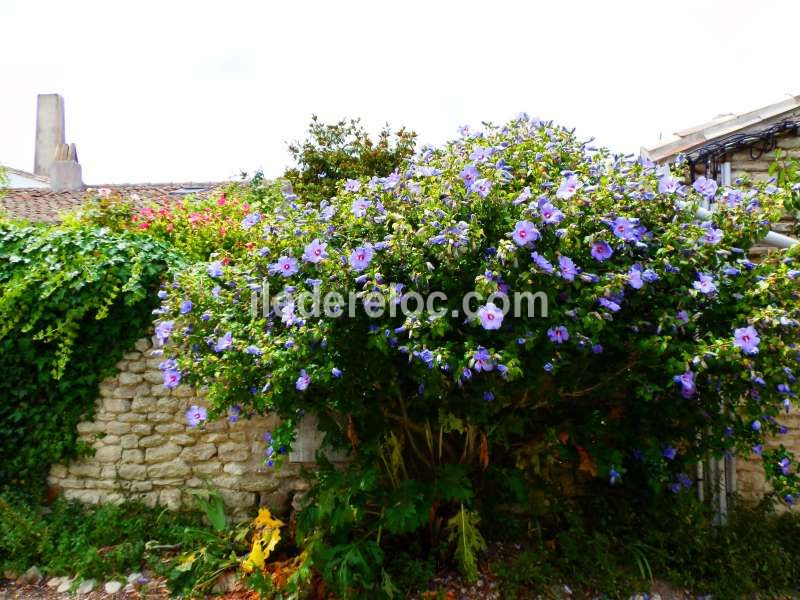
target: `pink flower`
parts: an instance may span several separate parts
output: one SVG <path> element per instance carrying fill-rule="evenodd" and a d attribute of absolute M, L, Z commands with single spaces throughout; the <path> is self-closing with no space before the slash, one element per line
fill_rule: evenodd
<path fill-rule="evenodd" d="M 495 330 L 501 327 L 504 316 L 502 310 L 493 303 L 489 302 L 478 310 L 478 314 L 482 327 L 487 330 Z"/>

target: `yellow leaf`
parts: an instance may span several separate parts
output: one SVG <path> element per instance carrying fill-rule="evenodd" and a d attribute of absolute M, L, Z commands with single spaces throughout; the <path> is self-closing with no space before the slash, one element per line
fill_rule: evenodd
<path fill-rule="evenodd" d="M 262 540 L 260 536 L 256 535 L 254 538 L 252 548 L 250 553 L 243 563 L 242 566 L 245 572 L 250 573 L 255 569 L 263 569 L 265 562 L 265 556 L 261 544 Z"/>
<path fill-rule="evenodd" d="M 265 559 L 269 556 L 279 542 L 281 538 L 280 531 L 278 528 L 273 528 L 269 534 L 269 538 L 267 541 L 265 551 Z"/>
<path fill-rule="evenodd" d="M 273 528 L 277 528 L 282 526 L 285 524 L 280 520 L 272 517 L 270 510 L 266 507 L 262 507 L 253 523 L 255 528 L 262 528 L 266 527 Z"/>

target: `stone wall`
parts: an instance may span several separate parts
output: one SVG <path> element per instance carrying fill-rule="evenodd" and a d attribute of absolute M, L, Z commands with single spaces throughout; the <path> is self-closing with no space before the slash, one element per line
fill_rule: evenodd
<path fill-rule="evenodd" d="M 746 458 L 737 458 L 736 463 L 736 492 L 747 501 L 759 501 L 768 490 L 761 459 L 756 455 Z M 765 181 L 769 179 L 768 169 L 774 157 L 774 149 L 766 153 L 754 159 L 748 147 L 728 155 L 725 159 L 731 163 L 731 176 L 733 180 L 745 173 L 754 180 Z M 776 445 L 780 443 L 800 457 L 800 412 L 794 407 L 789 414 L 778 420 L 788 428 L 788 433 L 775 440 L 771 440 L 768 445 Z M 784 150 L 791 156 L 800 157 L 800 136 L 792 135 L 784 135 L 777 138 L 777 148 Z M 795 219 L 788 215 L 779 222 L 772 225 L 772 229 L 777 232 L 796 237 L 795 230 L 797 225 Z M 756 260 L 774 249 L 767 246 L 757 245 L 751 249 L 751 257 Z"/>
<path fill-rule="evenodd" d="M 244 515 L 259 505 L 266 505 L 279 514 L 288 510 L 294 495 L 306 490 L 306 484 L 299 476 L 299 463 L 286 462 L 280 469 L 269 468 L 264 463 L 266 448 L 262 435 L 276 425 L 275 417 L 240 418 L 235 424 L 223 419 L 206 423 L 204 427 L 193 429 L 187 425 L 185 411 L 190 405 L 204 405 L 202 395 L 189 386 L 182 385 L 172 390 L 164 388 L 162 371 L 157 367 L 163 358 L 151 356 L 152 342 L 142 338 L 118 364 L 119 374 L 102 382 L 93 418 L 78 425 L 79 439 L 94 447 L 94 455 L 68 464 L 52 466 L 49 484 L 62 491 L 67 498 L 93 503 L 138 499 L 152 506 L 161 505 L 174 509 L 184 506 L 194 506 L 189 489 L 204 489 L 208 482 L 219 490 L 232 514 Z M 300 459 L 307 460 L 314 452 L 307 452 Z"/>

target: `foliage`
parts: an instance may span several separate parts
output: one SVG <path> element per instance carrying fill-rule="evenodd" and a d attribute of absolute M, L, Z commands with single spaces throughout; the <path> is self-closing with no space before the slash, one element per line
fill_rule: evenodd
<path fill-rule="evenodd" d="M 292 442 L 293 427 L 304 410 L 317 413 L 328 444 L 349 453 L 353 462 L 339 471 L 323 467 L 297 532 L 310 558 L 336 592 L 346 597 L 384 589 L 384 548 L 429 536 L 432 549 L 446 546 L 445 526 L 461 510 L 484 512 L 501 496 L 537 512 L 559 505 L 565 472 L 597 478 L 630 494 L 679 494 L 692 485 L 689 466 L 710 455 L 759 453 L 774 488 L 790 504 L 798 490 L 792 455 L 782 446 L 765 449 L 764 438 L 786 432 L 779 419 L 795 396 L 798 272 L 791 254 L 752 264 L 745 253 L 779 214 L 787 193 L 773 185 L 745 181 L 741 187 L 717 190 L 716 183 L 700 178 L 691 188 L 682 184 L 682 161 L 667 169 L 591 147 L 554 124 L 522 117 L 504 126 L 469 132 L 440 149 L 425 149 L 387 177 L 342 181 L 330 201 L 274 196 L 241 223 L 256 247 L 232 261 L 194 265 L 163 293 L 161 335 L 172 342 L 170 368 L 195 384 L 208 385 L 212 414 L 224 414 L 232 405 L 279 413 L 284 424 L 269 437 L 268 464 L 279 463 Z M 302 295 L 313 291 L 358 300 L 353 316 L 302 313 Z M 539 294 L 532 314 L 501 314 L 504 293 Z M 265 283 L 284 300 L 270 311 L 251 313 L 251 293 Z M 435 290 L 446 295 L 414 314 L 371 308 L 401 306 L 413 292 L 425 297 Z M 715 203 L 712 221 L 697 221 L 696 206 L 709 199 Z M 467 314 L 461 300 L 476 293 L 478 314 Z"/>
<path fill-rule="evenodd" d="M 477 554 L 486 548 L 486 543 L 478 529 L 479 517 L 474 511 L 467 511 L 462 504 L 459 511 L 446 523 L 450 542 L 455 546 L 455 556 L 468 582 L 476 581 L 478 574 L 477 565 Z"/>
<path fill-rule="evenodd" d="M 383 127 L 376 140 L 372 140 L 359 119 L 342 120 L 334 124 L 321 123 L 315 114 L 309 124 L 306 141 L 289 143 L 289 151 L 297 165 L 283 175 L 292 183 L 295 193 L 307 200 L 327 200 L 335 195 L 340 181 L 368 176 L 385 176 L 396 170 L 413 152 L 417 134 L 402 127 L 393 134 L 388 124 Z"/>
<path fill-rule="evenodd" d="M 111 372 L 121 356 L 151 325 L 154 293 L 168 265 L 176 262 L 176 256 L 158 241 L 129 233 L 115 233 L 108 229 L 89 226 L 36 226 L 4 222 L 0 227 L 0 367 L 0 397 L 0 486 L 39 491 L 50 464 L 73 457 L 81 450 L 76 440 L 76 424 L 89 416 L 96 400 L 98 383 Z"/>
<path fill-rule="evenodd" d="M 787 150 L 777 149 L 775 152 L 774 158 L 768 169 L 769 175 L 775 178 L 776 183 L 780 186 L 789 189 L 789 194 L 784 201 L 784 208 L 791 213 L 796 214 L 800 211 L 800 158 L 790 154 Z"/>
<path fill-rule="evenodd" d="M 137 232 L 143 237 L 154 238 L 163 242 L 190 261 L 205 261 L 213 253 L 221 257 L 234 256 L 251 251 L 254 247 L 252 237 L 238 225 L 245 216 L 260 209 L 267 196 L 279 194 L 278 190 L 266 184 L 262 175 L 257 174 L 250 181 L 237 187 L 232 184 L 205 197 L 188 196 L 168 205 L 150 204 L 139 198 L 126 198 L 117 193 L 111 192 L 91 198 L 68 222 L 107 227 L 116 232 Z M 236 189 L 237 195 L 231 196 L 226 190 Z"/>
<path fill-rule="evenodd" d="M 66 575 L 105 580 L 139 571 L 146 565 L 147 543 L 153 540 L 165 545 L 188 543 L 187 529 L 197 521 L 199 515 L 169 512 L 165 509 L 157 511 L 136 503 L 117 505 L 110 504 L 91 508 L 61 499 L 46 508 L 0 495 L 0 572 L 12 571 L 19 574 L 35 564 L 47 576 Z"/>
<path fill-rule="evenodd" d="M 539 536 L 515 537 L 514 541 L 525 546 L 519 554 L 500 556 L 491 565 L 491 571 L 499 576 L 504 597 L 510 599 L 525 598 L 544 589 L 562 589 L 565 584 L 578 596 L 627 597 L 650 589 L 655 579 L 698 595 L 710 595 L 715 598 L 732 599 L 755 596 L 782 597 L 795 592 L 800 581 L 800 570 L 794 557 L 797 551 L 800 516 L 789 513 L 776 515 L 765 505 L 753 508 L 737 502 L 725 527 L 716 526 L 713 512 L 690 494 L 673 498 L 664 498 L 641 505 L 617 498 L 594 497 L 579 509 L 574 505 L 566 507 L 559 519 L 542 528 Z"/>

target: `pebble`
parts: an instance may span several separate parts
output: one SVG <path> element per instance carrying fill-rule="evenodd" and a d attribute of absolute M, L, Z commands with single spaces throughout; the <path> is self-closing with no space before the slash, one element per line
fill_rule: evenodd
<path fill-rule="evenodd" d="M 87 579 L 83 580 L 76 590 L 76 595 L 84 595 L 90 593 L 94 588 L 97 582 L 93 579 Z"/>
<path fill-rule="evenodd" d="M 135 584 L 143 577 L 142 573 L 139 572 L 135 572 L 130 574 L 127 578 L 127 582 L 130 584 Z"/>
<path fill-rule="evenodd" d="M 42 580 L 42 576 L 37 566 L 32 566 L 22 575 L 16 580 L 19 585 L 33 585 L 37 584 Z"/>
<path fill-rule="evenodd" d="M 114 594 L 120 591 L 122 587 L 122 583 L 118 581 L 110 581 L 104 584 L 104 589 L 105 593 L 110 594 Z"/>
<path fill-rule="evenodd" d="M 56 591 L 59 593 L 64 593 L 68 592 L 71 586 L 72 586 L 73 580 L 69 578 L 66 578 L 58 587 Z"/>
<path fill-rule="evenodd" d="M 59 577 L 54 577 L 49 580 L 46 585 L 51 588 L 56 588 L 60 586 L 64 582 L 69 580 L 69 577 L 63 576 Z"/>

